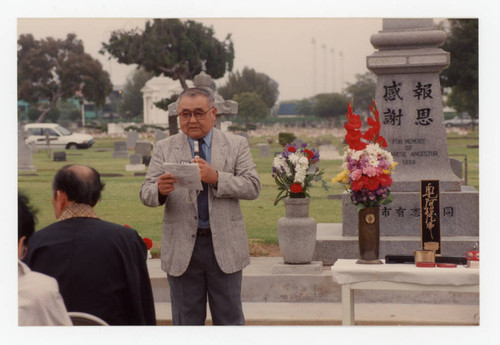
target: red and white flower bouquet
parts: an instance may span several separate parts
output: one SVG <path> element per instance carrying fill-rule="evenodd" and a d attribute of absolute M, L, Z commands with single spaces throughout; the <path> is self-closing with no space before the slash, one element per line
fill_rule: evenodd
<path fill-rule="evenodd" d="M 347 132 L 345 136 L 345 141 L 348 146 L 344 150 L 342 170 L 332 181 L 342 183 L 350 196 L 352 202 L 358 210 L 367 207 L 374 207 L 388 204 L 392 201 L 389 188 L 393 182 L 391 177 L 397 164 L 393 159 L 392 154 L 381 147 L 387 147 L 387 141 L 379 134 L 381 126 L 379 118 L 379 114 L 374 101 L 370 109 L 373 118 L 368 116 L 367 123 L 370 127 L 363 133 L 361 130 L 362 124 L 361 117 L 353 112 L 351 105 L 347 104 L 348 111 L 346 114 L 348 121 L 344 126 Z"/>

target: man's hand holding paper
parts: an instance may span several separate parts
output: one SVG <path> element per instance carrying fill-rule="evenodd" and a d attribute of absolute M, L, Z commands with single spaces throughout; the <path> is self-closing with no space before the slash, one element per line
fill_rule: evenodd
<path fill-rule="evenodd" d="M 181 187 L 194 190 L 202 190 L 203 188 L 201 182 L 200 172 L 197 164 L 189 164 L 167 163 L 163 163 L 165 170 L 165 174 L 160 176 L 158 180 L 158 187 L 161 194 L 166 195 L 171 192 L 177 187 Z M 164 178 L 165 185 L 164 191 L 168 193 L 163 194 L 160 185 L 160 179 Z"/>
<path fill-rule="evenodd" d="M 172 192 L 175 188 L 174 183 L 178 182 L 176 178 L 171 174 L 164 174 L 158 177 L 158 189 L 160 194 L 163 195 L 167 195 Z"/>

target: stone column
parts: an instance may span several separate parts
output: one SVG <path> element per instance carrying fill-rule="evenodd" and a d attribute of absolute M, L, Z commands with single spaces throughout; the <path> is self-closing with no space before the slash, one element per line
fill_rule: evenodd
<path fill-rule="evenodd" d="M 450 58 L 448 53 L 438 47 L 446 40 L 446 34 L 436 28 L 431 19 L 384 19 L 382 31 L 372 36 L 371 43 L 379 50 L 367 57 L 367 67 L 377 75 L 377 85 L 375 97 L 381 120 L 381 133 L 388 141 L 388 149 L 398 163 L 393 176 L 394 183 L 390 189 L 394 198 L 393 202 L 380 208 L 380 257 L 390 254 L 412 255 L 413 251 L 421 248 L 420 180 L 440 180 L 440 217 L 442 249 L 441 254 L 449 256 L 462 256 L 478 240 L 479 226 L 479 195 L 473 186 L 461 186 L 460 180 L 452 171 L 449 159 L 445 128 L 443 124 L 442 96 L 440 90 L 439 73 L 450 64 Z M 346 238 L 357 239 L 358 225 L 357 212 L 346 192 L 342 196 L 342 240 L 335 244 L 336 248 L 329 255 L 340 255 L 347 245 Z M 357 249 L 352 249 L 341 257 L 357 256 Z M 315 256 L 325 262 L 329 262 L 324 257 Z"/>
<path fill-rule="evenodd" d="M 439 48 L 446 39 L 446 33 L 436 28 L 432 19 L 383 19 L 383 30 L 371 37 L 371 43 L 378 51 L 367 57 L 367 68 L 377 75 L 377 85 L 375 98 L 382 122 L 381 134 L 387 139 L 389 149 L 398 163 L 391 191 L 418 191 L 420 187 L 420 180 L 433 179 L 441 181 L 441 191 L 460 191 L 460 179 L 455 175 L 450 167 L 445 128 L 443 124 L 443 108 L 439 77 L 439 73 L 450 64 L 450 54 Z"/>

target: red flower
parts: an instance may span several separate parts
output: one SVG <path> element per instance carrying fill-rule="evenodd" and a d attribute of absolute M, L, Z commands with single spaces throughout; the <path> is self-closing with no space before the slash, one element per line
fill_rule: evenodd
<path fill-rule="evenodd" d="M 308 149 L 304 149 L 304 153 L 307 155 L 308 159 L 309 160 L 310 160 L 314 157 L 314 153 L 310 150 Z"/>
<path fill-rule="evenodd" d="M 290 187 L 290 191 L 295 194 L 301 193 L 303 192 L 303 188 L 301 184 L 299 183 L 293 183 Z"/>
<path fill-rule="evenodd" d="M 132 228 L 128 225 L 127 224 L 123 225 L 128 228 Z"/>
<path fill-rule="evenodd" d="M 153 241 L 151 239 L 147 238 L 143 238 L 143 240 L 147 247 L 147 250 L 150 250 L 151 249 L 153 245 Z"/>
<path fill-rule="evenodd" d="M 361 132 L 356 130 L 357 131 L 348 131 L 345 137 L 345 140 L 351 149 L 358 150 L 363 150 L 367 145 L 367 144 L 361 141 Z"/>
<path fill-rule="evenodd" d="M 385 138 L 381 136 L 380 135 L 377 139 L 377 143 L 382 147 L 387 147 L 388 145 Z"/>
<path fill-rule="evenodd" d="M 380 185 L 383 186 L 391 186 L 392 182 L 393 182 L 392 178 L 388 175 L 383 174 L 379 176 Z"/>
<path fill-rule="evenodd" d="M 293 146 L 289 146 L 287 149 L 288 152 L 296 152 L 296 148 Z"/>

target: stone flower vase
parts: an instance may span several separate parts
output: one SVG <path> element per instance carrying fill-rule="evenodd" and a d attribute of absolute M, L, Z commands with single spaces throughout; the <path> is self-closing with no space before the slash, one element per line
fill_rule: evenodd
<path fill-rule="evenodd" d="M 358 213 L 358 235 L 359 241 L 360 259 L 356 262 L 359 264 L 382 264 L 382 262 L 379 258 L 380 231 L 379 228 L 379 207 L 368 207 L 360 210 Z"/>
<path fill-rule="evenodd" d="M 313 257 L 316 241 L 317 229 L 316 222 L 313 218 L 309 217 L 309 210 L 310 198 L 285 198 L 286 216 L 278 220 L 278 233 L 279 245 L 283 258 L 285 264 L 307 264 L 311 263 Z"/>

